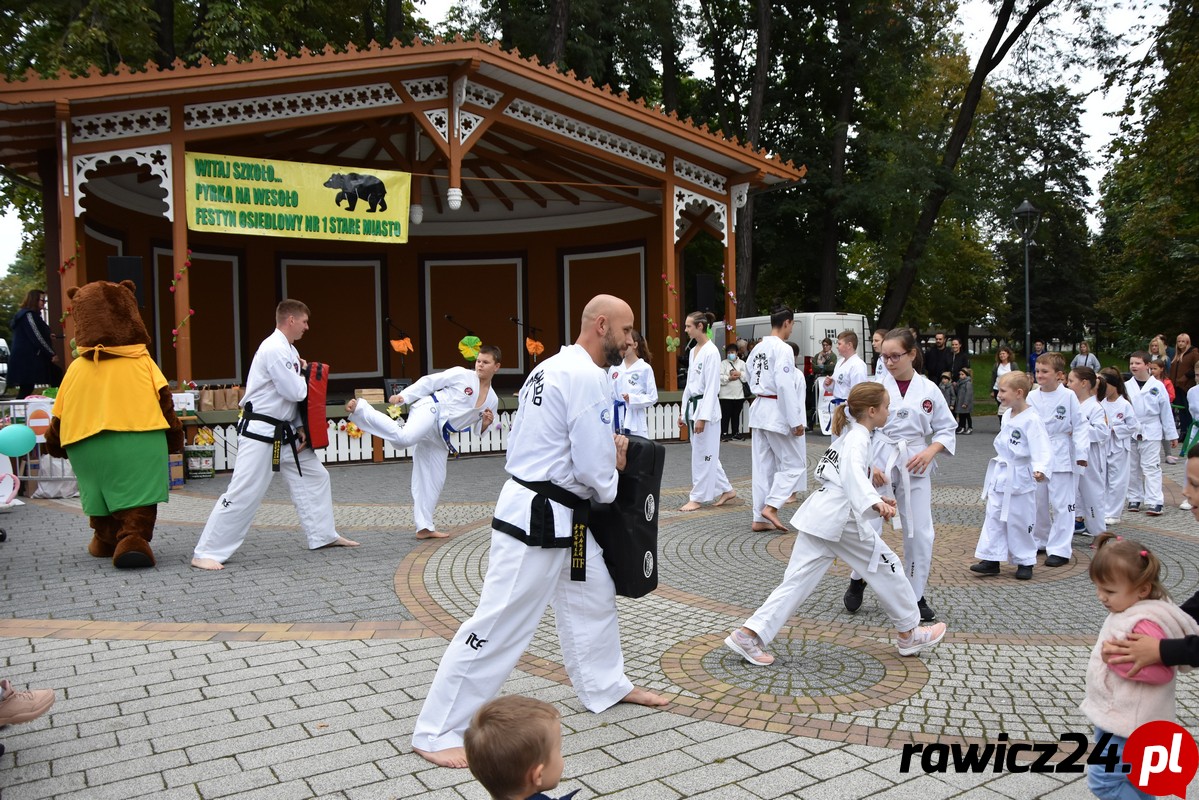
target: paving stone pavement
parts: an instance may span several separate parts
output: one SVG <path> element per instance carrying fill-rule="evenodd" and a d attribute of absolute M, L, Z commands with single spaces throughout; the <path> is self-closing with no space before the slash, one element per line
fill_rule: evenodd
<path fill-rule="evenodd" d="M 1 730 L 0 793 L 5 798 L 342 798 L 346 800 L 486 797 L 468 772 L 434 768 L 411 752 L 408 736 L 448 638 L 475 606 L 486 565 L 491 505 L 505 477 L 501 457 L 470 457 L 453 462 L 437 522 L 452 538 L 418 543 L 412 535 L 408 463 L 333 467 L 338 530 L 362 542 L 361 548 L 307 552 L 282 481 L 275 482 L 245 544 L 220 574 L 189 569 L 191 549 L 228 476 L 189 483 L 161 508 L 154 546 L 160 564 L 150 571 L 120 572 L 85 552 L 90 533 L 76 501 L 33 501 L 0 518 L 9 540 L 0 545 L 0 579 L 9 608 L 0 623 L 0 675 L 18 685 L 57 690 L 55 709 L 38 721 Z M 722 638 L 758 606 L 782 576 L 792 538 L 749 531 L 749 442 L 724 444 L 721 460 L 744 501 L 730 507 L 680 515 L 689 485 L 688 447 L 668 444 L 659 554 L 662 586 L 648 598 L 618 601 L 627 671 L 635 682 L 672 696 L 665 711 L 621 705 L 597 715 L 583 709 L 564 675 L 551 610 L 504 690 L 552 701 L 563 713 L 566 766 L 562 792 L 581 787 L 580 798 L 659 798 L 1089 798 L 1080 775 L 1020 773 L 955 774 L 900 770 L 904 744 L 987 744 L 1004 732 L 1014 741 L 1054 742 L 1063 734 L 1090 730 L 1080 712 L 1086 660 L 1104 615 L 1086 575 L 1087 540 L 1076 539 L 1076 563 L 1058 570 L 1039 568 L 1029 584 L 968 573 L 984 507 L 977 496 L 997 421 L 980 417 L 974 437 L 959 437 L 957 457 L 942 459 L 933 494 L 937 539 L 929 599 L 951 629 L 945 643 L 915 659 L 900 658 L 875 596 L 854 616 L 840 606 L 847 572 L 837 563 L 775 642 L 776 667 L 752 668 L 723 649 Z M 1178 508 L 1183 466 L 1165 466 L 1171 507 L 1157 520 L 1130 514 L 1118 531 L 1142 539 L 1166 564 L 1166 585 L 1179 601 L 1199 587 L 1199 524 Z M 1179 677 L 1179 721 L 1199 731 L 1199 689 L 1193 677 Z M 809 437 L 810 464 L 828 441 Z"/>

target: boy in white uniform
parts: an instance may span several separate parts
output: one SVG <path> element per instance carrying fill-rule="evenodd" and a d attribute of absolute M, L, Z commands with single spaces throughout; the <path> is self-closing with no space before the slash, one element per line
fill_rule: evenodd
<path fill-rule="evenodd" d="M 243 418 L 239 420 L 237 458 L 229 487 L 216 503 L 195 548 L 191 566 L 207 570 L 219 570 L 244 541 L 255 514 L 273 478 L 274 447 L 279 447 L 278 469 L 286 481 L 310 550 L 330 546 L 357 547 L 358 543 L 340 536 L 335 529 L 329 473 L 311 449 L 306 447 L 307 437 L 301 426 L 299 403 L 307 401 L 308 385 L 301 372 L 306 366 L 293 344 L 308 330 L 309 310 L 303 302 L 287 299 L 279 303 L 276 310 L 276 330 L 261 343 L 252 361 L 241 406 Z"/>
<path fill-rule="evenodd" d="M 987 504 L 986 514 L 974 555 L 981 560 L 970 567 L 971 571 L 983 575 L 999 575 L 1001 562 L 1006 561 L 1017 566 L 1015 577 L 1019 580 L 1031 580 L 1036 559 L 1037 546 L 1032 535 L 1036 511 L 1036 485 L 1046 479 L 1052 459 L 1048 433 L 1039 415 L 1029 409 L 1025 399 L 1032 385 L 1025 372 L 1012 371 L 999 378 L 997 398 L 1002 412 L 1000 431 L 994 439 L 996 456 L 989 462 L 984 482 L 983 497 Z"/>
<path fill-rule="evenodd" d="M 857 354 L 858 338 L 857 333 L 849 329 L 838 334 L 836 348 L 840 359 L 834 368 L 833 375 L 824 381 L 825 386 L 831 388 L 833 393 L 832 405 L 834 409 L 845 402 L 854 386 L 868 379 L 868 371 L 865 364 Z"/>
<path fill-rule="evenodd" d="M 1038 386 L 1029 395 L 1027 401 L 1043 422 L 1049 435 L 1053 459 L 1049 481 L 1037 483 L 1037 508 L 1034 536 L 1038 549 L 1045 548 L 1047 555 L 1044 566 L 1059 567 L 1069 563 L 1072 553 L 1076 488 L 1075 467 L 1080 460 L 1085 461 L 1090 436 L 1083 422 L 1077 396 L 1063 385 L 1065 378 L 1065 360 L 1059 352 L 1044 352 L 1035 359 L 1035 375 Z"/>
<path fill-rule="evenodd" d="M 389 399 L 389 403 L 403 403 L 411 406 L 407 423 L 392 418 L 376 410 L 368 403 L 351 400 L 346 405 L 350 420 L 364 431 L 387 441 L 398 449 L 413 447 L 411 485 L 417 539 L 447 538 L 449 534 L 435 530 L 434 512 L 446 479 L 448 451 L 452 450 L 450 434 L 468 430 L 479 436 L 493 424 L 498 410 L 498 399 L 491 387 L 492 379 L 500 367 L 501 351 L 495 345 L 482 345 L 472 369 L 457 367 L 423 377 Z"/>
<path fill-rule="evenodd" d="M 1171 447 L 1177 447 L 1178 435 L 1165 385 L 1149 374 L 1149 353 L 1138 350 L 1130 355 L 1129 369 L 1133 379 L 1125 383 L 1129 398 L 1141 427 L 1132 444 L 1127 511 L 1138 512 L 1143 508 L 1149 516 L 1161 515 L 1164 501 L 1160 460 L 1161 454 L 1160 441 L 1169 438 Z"/>
<path fill-rule="evenodd" d="M 1087 449 L 1081 452 L 1080 465 L 1076 470 L 1076 491 L 1075 534 L 1098 536 L 1106 531 L 1105 519 L 1106 515 L 1105 498 L 1107 463 L 1106 454 L 1111 432 L 1104 410 L 1096 396 L 1097 390 L 1106 395 L 1106 386 L 1090 367 L 1076 367 L 1071 369 L 1066 386 L 1074 391 L 1080 402 L 1080 412 L 1088 437 Z"/>
<path fill-rule="evenodd" d="M 753 531 L 788 530 L 776 514 L 793 493 L 806 491 L 806 442 L 804 423 L 806 419 L 806 392 L 801 371 L 796 369 L 794 351 L 788 341 L 794 325 L 794 313 L 786 308 L 773 313 L 771 317 L 772 331 L 753 348 L 747 363 L 748 385 L 755 398 L 749 409 L 749 425 L 752 430 Z"/>
<path fill-rule="evenodd" d="M 616 497 L 618 470 L 623 468 L 628 439 L 612 433 L 611 393 L 604 367 L 618 364 L 632 342 L 633 314 L 627 302 L 601 294 L 584 307 L 578 340 L 535 368 L 521 389 L 519 406 L 509 439 L 505 470 L 511 475 L 497 500 L 486 576 L 476 611 L 458 630 L 444 654 L 415 725 L 412 740 L 414 751 L 434 764 L 459 768 L 468 766 L 462 738 L 476 710 L 498 692 L 533 637 L 547 604 L 553 603 L 564 664 L 583 706 L 597 713 L 621 701 L 652 706 L 665 705 L 665 698 L 633 686 L 625 675 L 615 603 L 615 590 L 603 557 L 582 516 L 592 500 L 611 503 Z"/>

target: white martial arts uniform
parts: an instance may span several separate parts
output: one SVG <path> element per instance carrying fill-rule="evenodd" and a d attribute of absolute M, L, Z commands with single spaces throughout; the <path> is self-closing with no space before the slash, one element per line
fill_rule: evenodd
<path fill-rule="evenodd" d="M 469 430 L 477 436 L 485 432 L 481 421 L 484 410 L 491 410 L 494 419 L 498 412 L 498 398 L 490 385 L 482 405 L 477 405 L 481 389 L 475 370 L 455 366 L 440 373 L 424 376 L 401 392 L 402 402 L 411 406 L 406 424 L 376 410 L 368 403 L 359 401 L 348 418 L 367 433 L 387 441 L 398 449 L 413 447 L 411 485 L 414 521 L 417 530 L 434 531 L 434 512 L 446 479 L 447 469 L 448 438 L 450 434 Z"/>
<path fill-rule="evenodd" d="M 1089 435 L 1082 419 L 1079 402 L 1074 392 L 1061 384 L 1054 391 L 1048 392 L 1036 387 L 1028 394 L 1027 403 L 1041 418 L 1049 435 L 1053 455 L 1052 472 L 1047 474 L 1047 480 L 1037 483 L 1037 506 L 1034 536 L 1038 549 L 1045 548 L 1048 555 L 1071 558 L 1076 489 L 1075 467 L 1077 460 L 1085 458 L 1089 443 Z"/>
<path fill-rule="evenodd" d="M 586 531 L 586 581 L 571 581 L 572 509 L 548 499 L 514 480 L 506 481 L 496 505 L 487 570 L 477 610 L 457 631 L 443 656 L 415 726 L 411 744 L 421 750 L 438 751 L 461 746 L 465 729 L 479 706 L 496 695 L 532 639 L 548 603 L 554 606 L 564 665 L 583 706 L 597 713 L 622 700 L 634 687 L 625 676 L 616 610 L 614 585 L 590 531 Z M 617 490 L 616 454 L 613 439 L 610 382 L 583 347 L 573 344 L 537 366 L 521 388 L 519 407 L 508 442 L 506 472 L 528 483 L 546 481 L 582 500 L 613 501 Z M 545 537 L 541 545 L 528 544 L 515 533 L 534 534 L 533 504 L 552 511 L 552 531 L 540 530 Z"/>
<path fill-rule="evenodd" d="M 763 604 L 743 625 L 758 634 L 764 644 L 769 644 L 787 620 L 813 592 L 835 558 L 839 557 L 864 576 L 868 584 L 878 593 L 880 603 L 897 631 L 914 629 L 921 621 L 916 597 L 901 570 L 899 560 L 878 534 L 878 512 L 872 508 L 882 499 L 871 483 L 871 433 L 852 420 L 836 442 L 830 446 L 815 469 L 815 478 L 820 487 L 811 493 L 791 520 L 791 525 L 799 531 L 783 580 Z"/>
<path fill-rule="evenodd" d="M 638 358 L 632 365 L 623 364 L 608 369 L 608 376 L 611 380 L 613 402 L 619 416 L 614 420 L 614 425 L 618 423 L 631 434 L 649 438 L 647 411 L 658 402 L 658 392 L 652 367 L 642 359 Z M 629 399 L 626 403 L 623 397 L 627 394 Z"/>
<path fill-rule="evenodd" d="M 243 433 L 238 436 L 235 467 L 228 487 L 214 506 L 194 551 L 194 557 L 224 563 L 244 541 L 254 516 L 272 480 L 273 444 L 250 438 Z M 301 427 L 299 403 L 306 401 L 308 386 L 300 371 L 300 357 L 283 332 L 277 329 L 261 343 L 253 358 L 240 406 L 287 423 L 296 431 Z M 306 447 L 294 455 L 288 443 L 280 447 L 280 472 L 286 482 L 310 550 L 335 542 L 340 537 L 335 528 L 329 473 L 311 448 Z M 248 421 L 248 432 L 267 437 L 275 436 L 275 428 L 266 421 Z"/>
<path fill-rule="evenodd" d="M 766 504 L 777 510 L 782 507 L 793 493 L 807 491 L 806 458 L 806 435 L 794 436 L 793 429 L 806 425 L 806 387 L 802 371 L 796 368 L 794 354 L 790 346 L 778 336 L 767 335 L 754 347 L 747 361 L 748 386 L 756 397 L 749 409 L 749 426 L 752 430 L 752 486 L 753 522 L 766 523 L 760 512 Z"/>
<path fill-rule="evenodd" d="M 1087 533 L 1094 536 L 1106 531 L 1105 517 L 1107 509 L 1105 500 L 1107 464 L 1107 448 L 1111 433 L 1103 407 L 1095 397 L 1090 396 L 1081 405 L 1079 410 L 1090 442 L 1079 458 L 1087 461 L 1086 467 L 1076 466 L 1077 486 L 1075 515 L 1083 517 Z"/>
<path fill-rule="evenodd" d="M 904 569 L 916 597 L 924 597 L 930 571 L 935 533 L 932 515 L 931 479 L 938 467 L 935 458 L 921 476 L 907 470 L 909 460 L 933 443 L 939 443 L 950 457 L 955 453 L 957 422 L 939 387 L 919 373 L 914 373 L 905 394 L 901 395 L 897 380 L 889 372 L 880 381 L 890 397 L 888 420 L 884 426 L 875 432 L 873 465 L 881 471 L 892 487 L 903 531 Z M 861 575 L 855 572 L 851 577 L 859 580 Z"/>
<path fill-rule="evenodd" d="M 684 416 L 690 427 L 691 459 L 693 485 L 689 500 L 700 503 L 710 503 L 733 489 L 719 460 L 721 411 L 719 403 L 720 354 L 715 344 L 709 340 L 705 345 L 693 349 L 690 355 L 686 385 L 682 397 Z M 694 422 L 705 421 L 704 432 L 695 432 Z"/>
<path fill-rule="evenodd" d="M 1125 504 L 1128 493 L 1130 471 L 1131 449 L 1140 426 L 1132 403 L 1118 395 L 1114 401 L 1105 400 L 1101 402 L 1110 428 L 1110 436 L 1107 442 L 1105 508 L 1106 517 L 1120 520 L 1125 509 Z"/>
<path fill-rule="evenodd" d="M 855 385 L 868 379 L 868 371 L 865 364 L 855 352 L 850 357 L 839 359 L 831 376 L 833 397 L 831 401 L 833 411 L 837 405 L 843 404 L 848 398 L 850 392 Z M 838 437 L 833 437 L 834 442 Z"/>
<path fill-rule="evenodd" d="M 1035 471 L 1049 477 L 1052 460 L 1049 436 L 1039 415 L 1033 409 L 1028 408 L 1014 416 L 1009 408 L 1001 416 L 1001 428 L 994 440 L 996 455 L 988 464 L 982 496 L 986 503 L 986 514 L 974 556 L 981 560 L 1010 563 L 1017 566 L 1033 566 L 1036 562 L 1037 547 L 1033 534 L 1036 511 L 1036 488 Z"/>
<path fill-rule="evenodd" d="M 1125 384 L 1132 404 L 1141 427 L 1132 444 L 1128 503 L 1142 503 L 1146 506 L 1158 506 L 1164 503 L 1161 466 L 1161 441 L 1177 439 L 1177 432 L 1167 391 L 1161 382 L 1150 376 L 1142 388 L 1135 378 L 1130 378 Z"/>

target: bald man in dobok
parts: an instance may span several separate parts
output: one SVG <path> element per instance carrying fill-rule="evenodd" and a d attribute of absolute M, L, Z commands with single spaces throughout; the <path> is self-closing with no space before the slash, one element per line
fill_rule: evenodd
<path fill-rule="evenodd" d="M 664 706 L 667 699 L 633 685 L 625 675 L 612 581 L 591 531 L 575 524 L 593 500 L 609 504 L 616 496 L 618 471 L 624 469 L 628 440 L 612 433 L 612 409 L 606 367 L 620 365 L 626 349 L 633 346 L 634 316 L 627 302 L 602 294 L 590 300 L 583 312 L 578 340 L 535 368 L 519 392 L 519 406 L 508 441 L 506 469 L 510 476 L 500 493 L 493 520 L 488 567 L 477 609 L 452 638 L 439 666 L 412 734 L 414 751 L 434 764 L 460 768 L 467 766 L 462 736 L 479 706 L 496 696 L 530 642 L 548 603 L 554 606 L 564 665 L 582 704 L 596 714 L 620 702 Z M 572 557 L 572 550 L 585 554 L 585 564 Z"/>

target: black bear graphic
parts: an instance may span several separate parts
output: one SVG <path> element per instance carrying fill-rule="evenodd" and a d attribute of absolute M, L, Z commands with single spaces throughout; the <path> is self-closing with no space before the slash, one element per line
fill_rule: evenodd
<path fill-rule="evenodd" d="M 348 202 L 347 210 L 353 212 L 359 199 L 369 204 L 368 212 L 387 211 L 387 205 L 385 200 L 386 190 L 384 182 L 375 176 L 355 173 L 342 174 L 335 173 L 324 183 L 325 187 L 339 190 L 335 198 L 335 203 L 340 209 L 340 204 L 343 199 Z"/>

